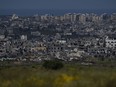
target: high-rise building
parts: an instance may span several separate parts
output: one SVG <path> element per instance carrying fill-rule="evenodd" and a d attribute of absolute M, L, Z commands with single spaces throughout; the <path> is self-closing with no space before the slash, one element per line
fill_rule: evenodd
<path fill-rule="evenodd" d="M 86 21 L 86 15 L 85 14 L 81 14 L 79 17 L 79 21 L 83 23 L 87 22 Z"/>
<path fill-rule="evenodd" d="M 116 20 L 116 13 L 113 13 L 111 16 L 111 20 Z"/>

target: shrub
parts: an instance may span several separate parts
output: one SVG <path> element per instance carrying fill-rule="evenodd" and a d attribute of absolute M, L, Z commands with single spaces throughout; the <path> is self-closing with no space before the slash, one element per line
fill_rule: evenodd
<path fill-rule="evenodd" d="M 44 60 L 43 67 L 47 69 L 51 69 L 55 70 L 60 69 L 64 66 L 62 62 L 57 60 L 46 60 L 45 62 Z"/>

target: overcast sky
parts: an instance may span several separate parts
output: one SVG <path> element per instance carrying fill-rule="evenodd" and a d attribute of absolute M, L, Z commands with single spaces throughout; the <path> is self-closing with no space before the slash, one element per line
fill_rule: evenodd
<path fill-rule="evenodd" d="M 116 9 L 116 0 L 0 0 L 0 9 Z"/>

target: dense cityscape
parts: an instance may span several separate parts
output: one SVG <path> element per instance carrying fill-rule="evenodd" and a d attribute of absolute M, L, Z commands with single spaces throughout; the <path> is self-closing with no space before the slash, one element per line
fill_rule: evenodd
<path fill-rule="evenodd" d="M 34 61 L 36 62 L 44 60 L 49 60 L 55 58 L 60 59 L 66 61 L 74 61 L 72 60 L 79 61 L 86 61 L 99 60 L 103 61 L 106 59 L 110 60 L 108 61 L 114 60 L 112 61 L 116 60 L 116 13 L 109 14 L 105 13 L 98 15 L 93 13 L 89 14 L 88 13 L 84 14 L 80 13 L 68 13 L 60 16 L 50 15 L 51 14 L 39 15 L 37 14 L 33 16 L 19 16 L 15 14 L 11 15 L 1 15 L 0 18 L 0 61 L 10 60 L 11 61 Z"/>
<path fill-rule="evenodd" d="M 116 0 L 0 0 L 0 87 L 116 87 Z"/>

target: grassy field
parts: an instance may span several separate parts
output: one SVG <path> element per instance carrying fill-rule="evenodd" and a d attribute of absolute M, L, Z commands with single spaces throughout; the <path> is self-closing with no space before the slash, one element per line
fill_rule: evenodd
<path fill-rule="evenodd" d="M 108 67 L 90 66 L 81 66 L 74 64 L 65 64 L 64 68 L 63 68 L 59 70 L 48 70 L 44 69 L 41 65 L 21 66 L 4 67 L 0 67 L 0 87 L 116 87 L 116 67 Z"/>

